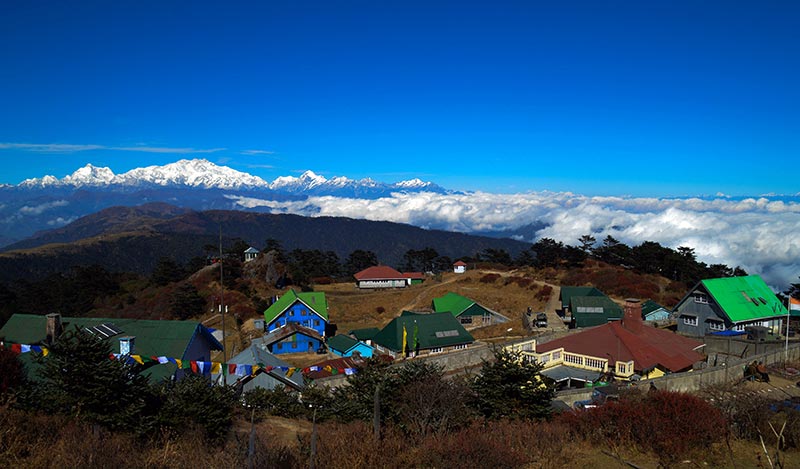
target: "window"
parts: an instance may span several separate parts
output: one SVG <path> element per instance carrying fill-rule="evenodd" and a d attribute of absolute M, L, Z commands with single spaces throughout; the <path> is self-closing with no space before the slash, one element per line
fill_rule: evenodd
<path fill-rule="evenodd" d="M 709 329 L 713 331 L 724 331 L 725 327 L 723 323 L 715 321 L 709 321 Z"/>
<path fill-rule="evenodd" d="M 282 348 L 283 344 L 282 343 L 278 343 L 277 345 L 277 349 L 281 350 L 283 347 Z"/>
<path fill-rule="evenodd" d="M 454 350 L 460 350 L 465 349 L 469 346 L 466 344 L 459 344 L 454 346 Z"/>
<path fill-rule="evenodd" d="M 459 318 L 461 324 L 472 324 L 472 316 L 462 316 Z"/>
<path fill-rule="evenodd" d="M 430 351 L 431 354 L 437 353 L 441 353 L 443 352 L 443 348 L 441 347 L 437 347 L 430 349 Z"/>
<path fill-rule="evenodd" d="M 294 316 L 294 312 L 293 310 L 289 310 L 288 315 L 289 316 Z"/>
<path fill-rule="evenodd" d="M 735 325 L 733 328 L 733 330 L 738 332 L 742 332 L 745 330 L 745 326 L 742 324 L 738 324 L 740 325 Z"/>
<path fill-rule="evenodd" d="M 293 349 L 297 349 L 297 342 L 292 342 L 292 347 Z"/>
<path fill-rule="evenodd" d="M 319 326 L 320 324 L 319 320 L 314 320 L 314 326 Z"/>
<path fill-rule="evenodd" d="M 300 312 L 301 316 L 305 316 L 307 315 L 307 311 L 306 309 L 302 309 Z"/>
<path fill-rule="evenodd" d="M 694 302 L 696 303 L 705 304 L 709 304 L 708 298 L 704 295 L 702 294 L 695 294 L 694 297 Z"/>
<path fill-rule="evenodd" d="M 692 326 L 696 326 L 698 325 L 698 321 L 697 317 L 688 316 L 684 316 L 683 318 L 683 322 L 685 325 Z"/>

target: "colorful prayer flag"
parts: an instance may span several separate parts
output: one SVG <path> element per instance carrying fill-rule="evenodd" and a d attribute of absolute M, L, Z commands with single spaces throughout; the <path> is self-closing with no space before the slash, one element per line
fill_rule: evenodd
<path fill-rule="evenodd" d="M 290 367 L 287 371 L 285 376 L 287 377 L 285 378 L 289 378 L 295 373 L 296 369 L 295 367 Z"/>
<path fill-rule="evenodd" d="M 800 299 L 796 299 L 792 297 L 791 296 L 789 300 L 790 304 L 790 310 L 795 311 L 800 311 Z"/>
<path fill-rule="evenodd" d="M 401 353 L 404 354 L 406 353 L 407 339 L 407 331 L 404 323 L 403 325 L 402 338 L 402 342 Z"/>

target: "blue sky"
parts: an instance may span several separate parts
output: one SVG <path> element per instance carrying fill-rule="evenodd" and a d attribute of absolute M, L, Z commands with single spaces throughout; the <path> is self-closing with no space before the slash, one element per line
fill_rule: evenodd
<path fill-rule="evenodd" d="M 790 174 L 800 155 L 800 3 L 790 1 L 554 2 L 401 1 L 144 2 L 4 2 L 0 7 L 0 184 L 51 174 L 61 177 L 88 163 L 109 167 L 118 173 L 137 167 L 199 157 L 268 179 L 309 169 L 329 177 L 339 175 L 393 181 L 418 177 L 455 189 L 514 192 L 547 190 L 599 195 L 673 196 L 723 193 L 733 195 L 796 194 L 800 186 Z"/>

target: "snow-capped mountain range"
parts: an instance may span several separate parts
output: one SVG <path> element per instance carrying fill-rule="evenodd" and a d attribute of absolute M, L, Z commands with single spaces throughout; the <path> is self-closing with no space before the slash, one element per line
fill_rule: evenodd
<path fill-rule="evenodd" d="M 151 186 L 236 190 L 255 190 L 262 189 L 291 194 L 307 193 L 317 195 L 347 195 L 342 192 L 354 191 L 363 196 L 364 192 L 405 191 L 430 191 L 440 193 L 445 191 L 436 184 L 423 181 L 417 178 L 393 183 L 381 183 L 368 178 L 356 180 L 341 176 L 328 179 L 311 171 L 306 171 L 299 177 L 283 176 L 269 182 L 259 177 L 224 166 L 217 165 L 204 159 L 186 159 L 162 166 L 152 166 L 137 168 L 121 174 L 115 174 L 109 167 L 98 167 L 88 164 L 61 179 L 49 175 L 39 178 L 28 179 L 20 183 L 17 187 L 30 189 L 51 188 L 102 188 L 116 186 L 131 188 L 139 188 Z"/>
<path fill-rule="evenodd" d="M 327 178 L 307 170 L 299 176 L 283 176 L 269 182 L 259 177 L 202 159 L 185 159 L 166 165 L 137 168 L 117 175 L 109 167 L 99 167 L 89 164 L 60 179 L 51 175 L 26 180 L 17 185 L 0 185 L 0 247 L 6 246 L 42 231 L 61 227 L 81 217 L 112 206 L 133 206 L 151 202 L 163 202 L 180 207 L 198 210 L 220 209 L 268 212 L 273 210 L 263 205 L 265 201 L 301 201 L 314 196 L 331 196 L 343 198 L 377 199 L 395 194 L 424 193 L 448 194 L 453 193 L 433 183 L 415 179 L 393 183 L 379 182 L 369 178 L 356 180 L 341 176 Z"/>

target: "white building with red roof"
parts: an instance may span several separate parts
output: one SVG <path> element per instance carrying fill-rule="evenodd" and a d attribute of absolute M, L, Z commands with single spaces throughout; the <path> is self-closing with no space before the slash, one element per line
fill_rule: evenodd
<path fill-rule="evenodd" d="M 454 273 L 461 274 L 466 272 L 466 270 L 467 264 L 460 260 L 456 261 L 453 265 Z"/>
<path fill-rule="evenodd" d="M 371 288 L 403 288 L 411 284 L 411 279 L 407 277 L 402 273 L 389 266 L 373 266 L 359 272 L 354 275 L 358 288 L 366 289 Z"/>

